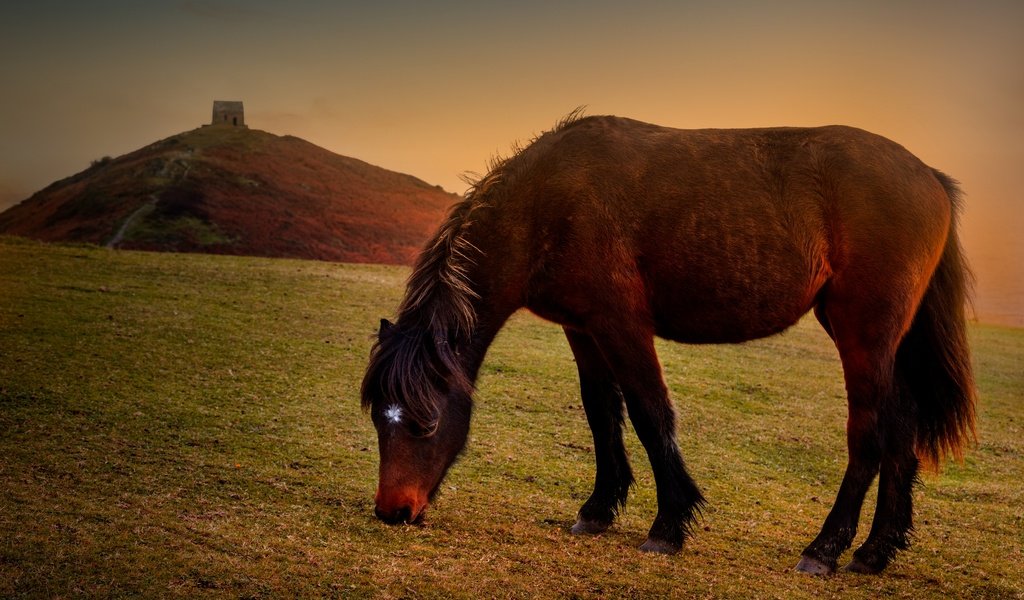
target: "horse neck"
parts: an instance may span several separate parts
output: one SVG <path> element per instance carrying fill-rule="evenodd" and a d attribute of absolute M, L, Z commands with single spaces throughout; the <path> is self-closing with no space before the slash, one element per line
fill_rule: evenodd
<path fill-rule="evenodd" d="M 517 294 L 508 295 L 506 290 L 517 285 L 506 285 L 507 257 L 507 248 L 503 247 L 504 241 L 482 217 L 466 231 L 466 238 L 474 252 L 459 266 L 472 292 L 469 302 L 473 315 L 473 325 L 468 336 L 458 340 L 457 346 L 465 371 L 471 382 L 475 382 L 486 353 L 498 333 L 513 313 L 522 306 Z"/>
<path fill-rule="evenodd" d="M 475 380 L 487 348 L 512 311 L 501 307 L 506 303 L 493 296 L 496 260 L 500 260 L 500 252 L 494 252 L 496 230 L 491 221 L 493 213 L 479 196 L 457 205 L 419 258 L 408 282 L 405 297 L 399 309 L 399 324 L 408 330 L 417 330 L 448 343 L 457 354 L 459 364 L 471 383 Z"/>
<path fill-rule="evenodd" d="M 459 352 L 462 363 L 470 383 L 475 384 L 486 353 L 502 324 L 495 325 L 489 322 L 480 322 L 476 330 L 464 349 Z"/>

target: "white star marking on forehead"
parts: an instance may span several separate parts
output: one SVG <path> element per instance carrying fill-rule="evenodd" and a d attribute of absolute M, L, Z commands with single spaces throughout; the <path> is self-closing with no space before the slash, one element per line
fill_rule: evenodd
<path fill-rule="evenodd" d="M 397 424 L 401 422 L 403 412 L 401 407 L 396 405 L 392 405 L 385 409 L 383 414 L 387 421 L 393 424 Z"/>

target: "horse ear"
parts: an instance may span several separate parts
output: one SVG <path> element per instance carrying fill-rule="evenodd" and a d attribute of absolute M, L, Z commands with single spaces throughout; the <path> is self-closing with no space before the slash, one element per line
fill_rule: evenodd
<path fill-rule="evenodd" d="M 383 339 L 388 336 L 395 327 L 391 322 L 384 318 L 380 319 L 380 328 L 378 334 L 378 339 Z"/>

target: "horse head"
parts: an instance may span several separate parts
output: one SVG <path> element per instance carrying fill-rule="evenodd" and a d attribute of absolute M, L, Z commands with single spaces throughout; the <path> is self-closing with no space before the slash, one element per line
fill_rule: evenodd
<path fill-rule="evenodd" d="M 380 462 L 375 514 L 386 523 L 413 523 L 421 520 L 430 501 L 436 494 L 448 470 L 464 447 L 468 436 L 471 411 L 471 387 L 459 370 L 445 339 L 434 339 L 420 332 L 401 331 L 399 326 L 383 321 L 362 388 L 363 406 L 368 407 L 377 432 Z"/>

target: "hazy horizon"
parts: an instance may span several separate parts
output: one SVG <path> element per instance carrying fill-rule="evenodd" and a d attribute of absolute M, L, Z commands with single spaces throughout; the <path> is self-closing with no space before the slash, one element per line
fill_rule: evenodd
<path fill-rule="evenodd" d="M 316 1 L 291 3 L 185 0 L 158 5 L 112 0 L 86 4 L 45 1 L 0 9 L 0 210 L 105 155 L 117 156 L 208 122 L 213 99 L 243 100 L 250 127 L 301 137 L 325 148 L 462 192 L 461 173 L 485 170 L 488 159 L 547 129 L 576 106 L 586 105 L 588 114 L 617 114 L 679 128 L 846 124 L 883 134 L 961 182 L 967 194 L 962 237 L 978 276 L 978 314 L 983 319 L 1024 326 L 1024 204 L 1020 196 L 1024 150 L 1024 3 L 989 0 L 966 5 L 944 2 L 757 3 L 748 1 L 686 4 L 642 0 L 627 7 L 608 2 L 522 3 L 512 6 L 489 2 L 383 2 L 368 6 Z"/>

